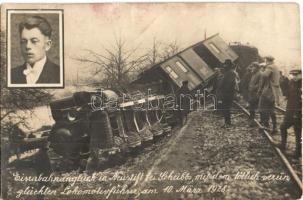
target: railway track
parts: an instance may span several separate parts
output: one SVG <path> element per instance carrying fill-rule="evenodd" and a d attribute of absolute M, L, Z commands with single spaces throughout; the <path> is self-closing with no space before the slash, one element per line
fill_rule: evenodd
<path fill-rule="evenodd" d="M 269 171 L 274 174 L 282 173 L 289 174 L 289 171 L 285 172 L 284 167 L 276 157 L 274 152 L 268 146 L 266 140 L 263 144 L 263 135 L 253 136 L 252 132 L 258 133 L 258 130 L 254 128 L 247 131 L 246 119 L 243 116 L 243 110 L 241 109 L 242 114 L 238 114 L 234 119 L 235 126 L 229 129 L 218 128 L 216 132 L 210 132 L 214 124 L 221 124 L 217 116 L 210 112 L 204 112 L 199 114 L 199 111 L 192 113 L 192 122 L 190 121 L 184 135 L 180 137 L 182 144 L 178 141 L 176 142 L 178 147 L 173 147 L 173 145 L 167 145 L 173 153 L 165 152 L 168 153 L 167 159 L 161 159 L 161 156 L 155 156 L 158 161 L 148 169 L 154 173 L 158 173 L 164 169 L 172 169 L 176 170 L 185 169 L 194 173 L 199 170 L 202 172 L 215 170 L 219 169 L 228 174 L 232 174 L 235 168 L 244 170 L 248 166 L 252 169 L 257 169 L 261 174 L 265 174 Z M 190 195 L 184 194 L 180 199 L 224 199 L 222 198 L 233 199 L 250 199 L 254 197 L 245 194 L 250 192 L 261 195 L 249 186 L 248 182 L 237 186 L 237 181 L 228 182 L 230 191 L 225 193 Z M 278 190 L 276 183 L 271 185 L 261 184 L 262 181 L 255 183 L 260 185 L 262 195 L 265 199 L 277 199 L 273 191 L 277 190 L 282 199 L 283 195 L 287 200 L 290 196 L 284 196 L 282 191 L 287 193 L 285 188 L 290 186 L 298 185 L 298 191 L 302 191 L 302 184 L 300 178 L 296 178 L 299 184 L 290 181 L 289 185 L 281 183 Z M 141 187 L 147 186 L 151 188 L 162 188 L 161 183 L 140 182 Z M 190 135 L 192 131 L 192 127 L 201 126 L 201 128 L 194 128 L 195 132 L 193 135 L 198 134 L 193 141 L 189 141 Z M 176 193 L 174 194 L 163 196 L 163 199 L 179 199 L 179 196 Z M 189 163 L 182 163 L 182 154 L 192 158 Z M 195 182 L 196 186 L 204 190 L 207 184 L 199 182 Z M 154 199 L 145 196 L 141 196 L 142 199 L 147 200 Z M 190 143 L 192 148 L 184 148 L 185 144 Z M 292 168 L 292 163 L 288 161 L 288 167 Z M 170 164 L 177 160 L 179 165 Z M 241 186 L 241 193 L 236 189 L 234 189 Z M 258 148 L 254 148 L 256 144 L 261 144 Z M 241 153 L 238 152 L 239 148 L 243 148 Z M 188 154 L 182 151 L 194 152 Z M 272 195 L 270 198 L 266 197 L 267 194 Z M 178 183 L 175 183 L 174 187 L 178 187 Z M 214 123 L 210 126 L 210 120 Z M 257 200 L 261 196 L 255 196 Z M 293 170 L 294 177 L 297 176 Z M 166 163 L 170 163 L 168 168 Z M 293 179 L 293 175 L 288 175 Z M 275 168 L 278 163 L 280 166 Z M 217 184 L 223 184 L 222 181 Z M 180 151 L 176 149 L 184 149 Z M 237 196 L 233 196 L 236 192 Z M 207 118 L 208 121 L 203 121 Z M 232 131 L 237 129 L 237 132 Z M 201 143 L 202 140 L 206 143 Z M 260 160 L 257 159 L 260 155 Z M 204 123 L 200 124 L 202 120 Z M 198 155 L 204 155 L 201 157 Z M 225 144 L 220 144 L 222 142 Z"/>
<path fill-rule="evenodd" d="M 291 164 L 302 181 L 302 162 L 298 161 L 298 160 L 293 158 L 290 156 L 286 155 L 288 158 Z M 291 129 L 288 129 L 288 140 L 287 144 L 289 150 L 290 148 L 292 152 L 293 150 L 294 152 L 296 144 L 295 133 L 293 128 L 289 128 Z M 275 108 L 277 112 L 276 113 L 277 119 L 277 123 L 280 124 L 283 122 L 285 113 L 286 111 L 284 108 L 277 106 Z M 276 134 L 278 135 L 273 135 L 273 138 L 277 140 L 280 140 L 281 136 L 280 134 Z"/>
<path fill-rule="evenodd" d="M 275 141 L 268 131 L 264 129 L 262 129 L 262 124 L 261 126 L 260 122 L 255 119 L 256 124 L 257 124 L 261 131 L 267 139 L 271 145 L 272 148 L 274 149 L 278 156 L 281 160 L 285 167 L 286 167 L 287 171 L 294 182 L 298 188 L 302 191 L 303 191 L 302 176 L 302 174 L 299 170 L 301 170 L 301 166 L 300 162 L 296 161 L 300 164 L 295 164 L 297 163 L 292 160 L 291 160 L 275 145 L 274 141 Z M 234 101 L 234 104 L 242 111 L 247 115 L 249 116 L 249 114 L 248 110 L 238 103 Z M 280 107 L 276 107 L 276 111 L 277 110 L 283 114 L 285 113 L 285 110 L 284 109 Z M 296 169 L 293 168 L 298 168 L 298 171 L 297 169 Z"/>

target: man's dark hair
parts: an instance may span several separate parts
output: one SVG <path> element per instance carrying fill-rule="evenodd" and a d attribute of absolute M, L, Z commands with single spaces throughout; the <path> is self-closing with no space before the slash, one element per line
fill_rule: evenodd
<path fill-rule="evenodd" d="M 33 16 L 26 19 L 19 24 L 19 34 L 20 32 L 20 35 L 24 28 L 28 29 L 37 28 L 41 31 L 42 34 L 51 38 L 52 30 L 52 29 L 49 23 L 45 18 L 38 16 Z"/>

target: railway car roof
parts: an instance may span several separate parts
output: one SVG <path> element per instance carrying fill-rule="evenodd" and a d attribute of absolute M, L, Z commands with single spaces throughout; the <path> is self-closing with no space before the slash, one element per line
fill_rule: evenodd
<path fill-rule="evenodd" d="M 163 68 L 164 63 L 168 61 L 177 56 L 182 56 L 187 51 L 193 49 L 197 47 L 202 47 L 208 49 L 208 50 L 221 64 L 224 63 L 225 59 L 230 59 L 234 62 L 238 57 L 238 56 L 219 35 L 219 33 L 218 33 L 206 38 L 206 39 L 186 48 L 185 49 L 170 57 L 151 66 L 147 69 L 139 74 L 136 79 L 131 82 L 134 84 L 139 83 L 143 83 L 155 81 L 159 76 L 154 76 L 157 72 L 162 71 L 161 68 L 161 64 Z M 211 66 L 210 66 L 205 63 L 204 64 L 205 66 L 211 69 Z M 202 77 L 200 73 L 200 79 L 205 79 L 205 77 Z M 203 58 L 201 58 L 203 62 L 204 62 Z M 163 70 L 166 74 L 165 70 Z"/>

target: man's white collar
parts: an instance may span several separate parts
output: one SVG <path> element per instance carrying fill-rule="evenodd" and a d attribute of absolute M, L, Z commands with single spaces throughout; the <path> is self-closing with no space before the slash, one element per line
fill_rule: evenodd
<path fill-rule="evenodd" d="M 45 57 L 38 61 L 33 65 L 33 67 L 28 63 L 26 63 L 26 68 L 23 72 L 23 73 L 27 78 L 27 82 L 36 83 L 36 82 L 40 76 L 41 73 L 45 64 L 47 59 L 46 56 Z"/>

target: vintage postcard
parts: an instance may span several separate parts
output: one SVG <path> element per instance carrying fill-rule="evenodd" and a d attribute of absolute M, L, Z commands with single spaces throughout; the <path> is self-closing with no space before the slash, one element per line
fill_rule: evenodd
<path fill-rule="evenodd" d="M 300 199 L 302 195 L 302 88 L 300 10 L 297 3 L 149 3 L 46 4 L 1 4 L 1 198 L 7 200 L 92 200 L 96 199 L 121 200 L 165 200 L 278 199 Z"/>

